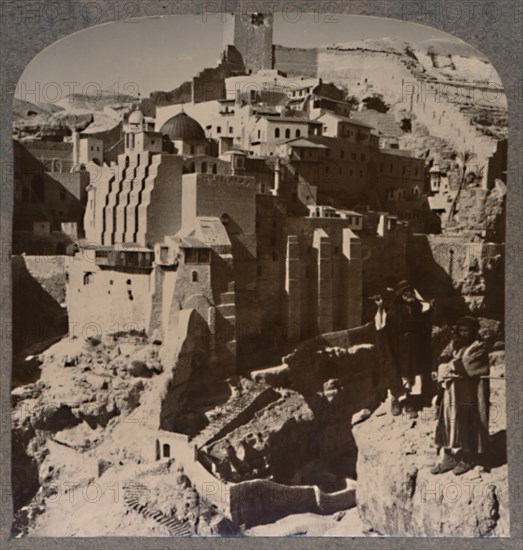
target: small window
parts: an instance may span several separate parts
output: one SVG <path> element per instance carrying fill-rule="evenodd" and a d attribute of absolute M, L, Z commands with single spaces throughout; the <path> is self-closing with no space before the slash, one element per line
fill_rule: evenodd
<path fill-rule="evenodd" d="M 192 282 L 198 282 L 199 278 L 197 270 L 192 272 L 192 278 L 191 276 Z"/>
<path fill-rule="evenodd" d="M 295 137 L 299 137 L 301 136 L 301 132 L 300 129 L 297 129 L 295 133 Z"/>
<path fill-rule="evenodd" d="M 232 126 L 229 126 L 229 133 L 232 134 L 233 132 L 234 131 Z"/>
<path fill-rule="evenodd" d="M 132 282 L 131 279 L 128 279 L 126 282 L 127 285 L 131 285 Z"/>
<path fill-rule="evenodd" d="M 198 250 L 198 259 L 199 263 L 204 263 L 206 264 L 210 262 L 210 250 L 206 248 L 203 248 Z"/>
<path fill-rule="evenodd" d="M 221 133 L 221 126 L 217 126 L 216 130 L 218 134 Z"/>
<path fill-rule="evenodd" d="M 201 167 L 201 171 L 202 173 L 206 173 L 207 171 L 207 164 L 206 162 L 202 162 Z"/>
<path fill-rule="evenodd" d="M 279 128 L 275 128 L 275 138 L 279 138 L 280 136 L 280 130 Z"/>
<path fill-rule="evenodd" d="M 94 281 L 94 273 L 90 272 L 85 272 L 83 278 L 83 284 L 86 285 L 92 284 Z"/>
<path fill-rule="evenodd" d="M 285 138 L 290 138 L 290 129 L 286 129 L 285 132 Z"/>

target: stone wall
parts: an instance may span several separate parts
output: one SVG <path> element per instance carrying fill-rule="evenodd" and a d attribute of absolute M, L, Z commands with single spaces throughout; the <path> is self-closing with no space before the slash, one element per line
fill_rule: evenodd
<path fill-rule="evenodd" d="M 316 496 L 314 486 L 291 486 L 279 484 L 271 481 L 258 479 L 239 483 L 231 487 L 231 518 L 234 523 L 248 527 L 256 524 L 273 522 L 280 518 L 291 514 L 311 512 L 317 512 Z"/>
<path fill-rule="evenodd" d="M 146 329 L 148 322 L 148 313 L 150 309 L 150 269 L 136 269 L 130 268 L 110 269 L 97 266 L 94 261 L 94 250 L 84 250 L 72 257 L 68 266 L 67 303 L 71 336 L 86 338 L 90 336 L 98 337 L 115 332 Z"/>
<path fill-rule="evenodd" d="M 467 234 L 459 235 L 414 235 L 407 245 L 409 278 L 425 299 L 435 299 L 435 304 L 433 321 L 437 324 L 443 324 L 451 322 L 459 316 L 469 313 L 499 319 L 503 319 L 504 289 L 504 245 L 485 242 Z"/>
<path fill-rule="evenodd" d="M 273 50 L 274 54 L 274 68 L 285 73 L 289 76 L 308 77 L 316 77 L 318 73 L 318 50 L 315 48 L 292 48 L 279 45 L 275 45 Z"/>

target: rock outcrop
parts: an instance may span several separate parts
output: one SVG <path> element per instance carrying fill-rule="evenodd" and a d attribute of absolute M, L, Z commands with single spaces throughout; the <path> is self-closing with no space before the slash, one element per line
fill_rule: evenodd
<path fill-rule="evenodd" d="M 392 417 L 389 411 L 389 404 L 385 403 L 366 421 L 354 427 L 354 435 L 358 448 L 357 474 L 358 478 L 356 498 L 360 518 L 368 528 L 386 536 L 446 536 L 469 537 L 501 537 L 509 535 L 509 511 L 508 478 L 505 451 L 504 412 L 505 402 L 504 379 L 491 381 L 491 433 L 493 453 L 488 457 L 486 466 L 479 466 L 459 477 L 450 472 L 436 476 L 429 472 L 438 459 L 434 442 L 435 417 L 432 409 L 424 409 L 416 421 L 403 416 Z M 499 364 L 492 368 L 492 376 L 502 378 L 504 367 Z M 496 352 L 492 362 L 498 362 L 500 352 Z"/>

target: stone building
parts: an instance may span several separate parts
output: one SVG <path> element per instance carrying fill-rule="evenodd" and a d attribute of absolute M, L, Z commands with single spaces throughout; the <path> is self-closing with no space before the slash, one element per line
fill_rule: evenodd
<path fill-rule="evenodd" d="M 83 232 L 83 219 L 90 174 L 86 171 L 72 171 L 71 147 L 62 147 L 70 144 L 52 143 L 47 144 L 41 143 L 35 144 L 31 142 L 23 143 L 13 140 L 14 156 L 14 204 L 13 249 L 14 253 L 44 253 L 48 254 L 65 253 L 66 245 L 72 241 L 62 230 L 63 224 L 69 224 L 68 232 L 80 237 Z"/>
<path fill-rule="evenodd" d="M 238 72 L 225 77 L 226 95 L 232 88 L 234 96 L 159 108 L 154 126 L 135 108 L 123 126 L 123 149 L 114 162 L 101 166 L 101 176 L 89 187 L 85 218 L 86 241 L 80 244 L 69 274 L 70 320 L 81 324 L 99 318 L 105 332 L 113 330 L 111 319 L 120 327 L 134 325 L 165 340 L 175 336 L 182 312 L 195 311 L 204 326 L 202 361 L 216 372 L 232 373 L 251 363 L 261 350 L 282 350 L 288 342 L 360 325 L 366 309 L 362 299 L 367 281 L 378 284 L 384 272 L 405 273 L 404 250 L 409 227 L 400 218 L 409 218 L 416 229 L 423 229 L 423 215 L 416 226 L 413 213 L 423 209 L 425 163 L 404 151 L 382 149 L 372 126 L 350 116 L 350 105 L 343 101 L 345 91 L 315 78 L 292 81 L 272 67 L 272 20 L 270 16 L 236 14 L 226 26 L 226 60 L 236 63 Z M 104 296 L 109 316 L 99 311 L 99 296 Z M 250 80 L 260 85 L 256 90 L 240 89 Z M 242 77 L 237 53 L 250 74 Z"/>
<path fill-rule="evenodd" d="M 260 70 L 273 68 L 273 14 L 251 13 L 239 12 L 241 13 L 228 14 L 224 24 L 223 45 L 225 50 L 229 45 L 234 45 L 242 57 L 244 65 L 248 72 L 254 73 Z"/>

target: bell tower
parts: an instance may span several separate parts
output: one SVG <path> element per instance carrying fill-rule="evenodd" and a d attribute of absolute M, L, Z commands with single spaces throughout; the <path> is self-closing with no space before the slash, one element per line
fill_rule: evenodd
<path fill-rule="evenodd" d="M 234 46 L 241 55 L 246 69 L 250 72 L 254 73 L 260 70 L 273 69 L 273 15 L 262 13 L 246 13 L 242 12 L 229 15 L 226 20 L 224 25 L 223 44 L 224 51 L 227 51 L 227 46 Z"/>

